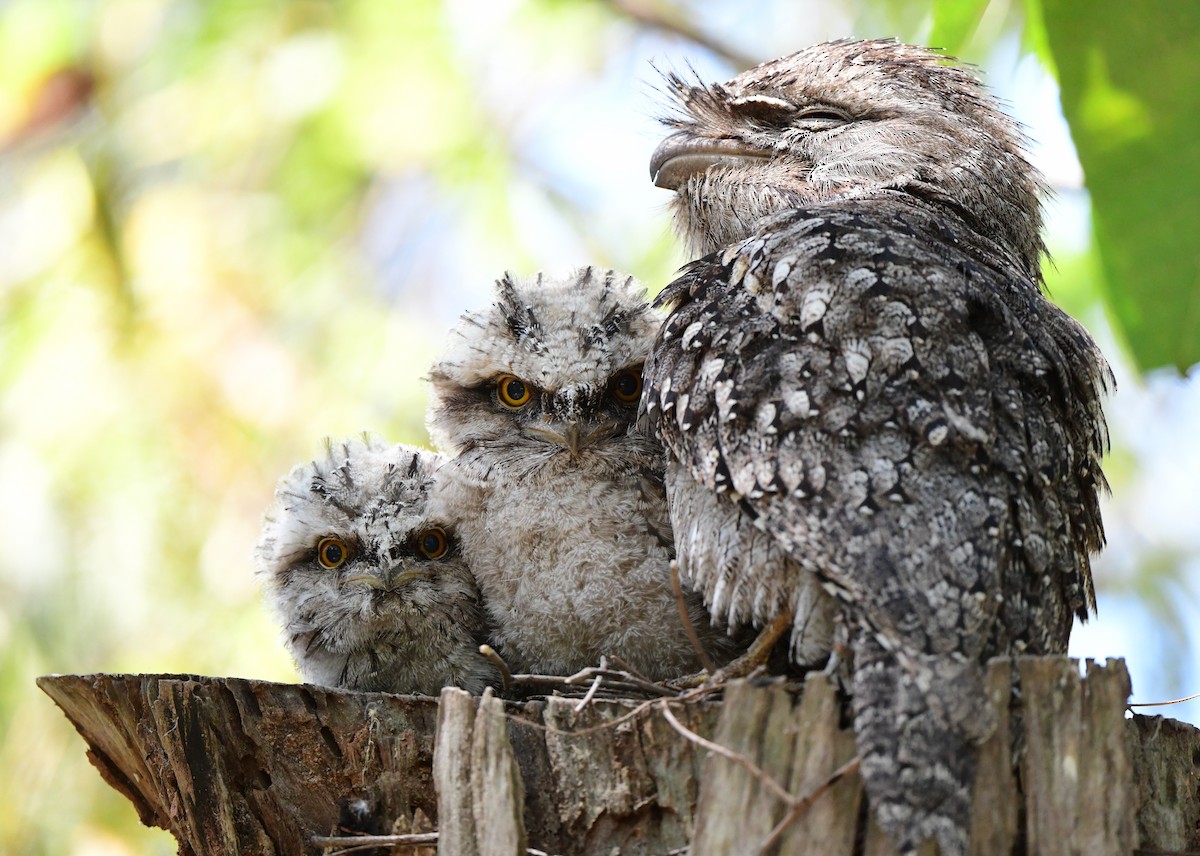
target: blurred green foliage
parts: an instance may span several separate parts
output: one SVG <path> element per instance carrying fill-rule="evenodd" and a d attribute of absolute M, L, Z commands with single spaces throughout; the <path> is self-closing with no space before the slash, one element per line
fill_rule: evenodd
<path fill-rule="evenodd" d="M 487 163 L 486 137 L 434 3 L 327 3 L 20 0 L 0 13 L 1 258 L 0 263 L 0 379 L 5 389 L 0 419 L 0 463 L 4 476 L 0 531 L 27 548 L 0 556 L 0 851 L 16 853 L 175 852 L 169 835 L 140 828 L 129 806 L 90 769 L 72 728 L 30 687 L 35 674 L 59 671 L 200 672 L 295 680 L 259 600 L 249 553 L 276 477 L 315 452 L 320 436 L 372 428 L 398 440 L 423 441 L 424 390 L 416 380 L 430 362 L 442 322 L 429 319 L 436 282 L 410 282 L 407 311 L 399 314 L 364 263 L 358 240 L 364 198 L 389 177 L 414 169 L 446 183 L 476 182 L 463 165 Z M 501 196 L 498 182 L 482 179 L 481 198 Z"/>
<path fill-rule="evenodd" d="M 851 34 L 932 41 L 974 60 L 1022 29 L 1021 6 L 1011 2 L 863 0 L 812 7 L 757 0 L 753 20 L 736 0 L 667 4 L 576 0 L 402 0 L 11 0 L 0 7 L 0 247 L 0 532 L 10 549 L 0 552 L 0 793 L 0 853 L 174 853 L 169 835 L 139 827 L 133 810 L 88 766 L 81 741 L 32 681 L 47 672 L 189 672 L 295 680 L 252 575 L 251 548 L 276 478 L 316 452 L 321 437 L 373 429 L 396 441 L 425 442 L 423 375 L 455 315 L 486 298 L 489 281 L 503 270 L 589 262 L 627 269 L 659 289 L 683 259 L 669 231 L 664 201 L 644 175 L 657 128 L 624 126 L 659 109 L 646 92 L 650 57 L 700 58 L 704 75 L 729 76 L 734 54 L 767 59 L 813 41 Z M 1095 313 L 1091 256 L 1060 251 L 1050 288 L 1077 313 Z M 683 19 L 730 45 L 727 58 L 700 49 L 668 25 Z M 630 6 L 662 14 L 662 26 L 629 17 Z"/>
<path fill-rule="evenodd" d="M 1086 175 L 1109 313 L 1143 370 L 1170 364 L 1183 371 L 1200 360 L 1200 101 L 1200 6 L 1192 3 L 1126 3 L 1116 0 L 1043 0 L 1044 22 L 1049 48 L 1057 69 L 1063 106 Z"/>

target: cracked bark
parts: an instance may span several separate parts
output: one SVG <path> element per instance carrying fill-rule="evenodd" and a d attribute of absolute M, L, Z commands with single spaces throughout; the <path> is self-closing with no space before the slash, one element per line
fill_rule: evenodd
<path fill-rule="evenodd" d="M 38 684 L 66 713 L 88 745 L 88 756 L 106 781 L 131 800 L 143 823 L 172 831 L 182 854 L 320 854 L 311 839 L 336 832 L 344 804 L 360 799 L 370 806 L 374 833 L 439 830 L 439 853 L 465 856 L 522 855 L 528 846 L 547 853 L 665 854 L 688 846 L 692 855 L 753 853 L 789 810 L 764 775 L 798 798 L 810 792 L 854 755 L 853 735 L 841 727 L 839 699 L 824 675 L 810 676 L 801 695 L 781 685 L 731 684 L 722 703 L 711 700 L 671 707 L 682 727 L 740 753 L 753 766 L 713 754 L 678 733 L 654 705 L 613 727 L 596 728 L 632 711 L 640 702 L 597 701 L 578 712 L 574 699 L 552 698 L 522 704 L 445 689 L 440 699 L 347 691 L 228 678 L 175 675 L 69 675 L 39 678 Z M 1130 683 L 1122 661 L 1087 665 L 1086 675 L 1068 658 L 1031 658 L 990 664 L 989 693 L 998 728 L 982 747 L 973 805 L 972 854 L 1117 853 L 1200 850 L 1200 730 L 1162 717 L 1123 716 Z M 891 856 L 894 852 L 869 819 L 857 773 L 841 778 L 790 826 L 769 852 Z M 1019 701 L 1009 693 L 1014 667 L 1022 684 Z"/>

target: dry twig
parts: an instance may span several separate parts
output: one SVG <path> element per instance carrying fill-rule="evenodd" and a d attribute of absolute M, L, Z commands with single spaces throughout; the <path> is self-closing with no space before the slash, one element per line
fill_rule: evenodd
<path fill-rule="evenodd" d="M 648 678 L 629 663 L 629 662 L 617 655 L 609 655 L 611 661 L 623 670 L 636 677 L 649 683 L 656 683 Z"/>
<path fill-rule="evenodd" d="M 762 782 L 774 794 L 789 807 L 795 805 L 796 800 L 789 792 L 764 770 L 744 755 L 696 734 L 685 726 L 671 713 L 668 703 L 664 700 L 660 705 L 665 719 L 674 729 L 688 740 L 736 763 L 743 767 Z"/>
<path fill-rule="evenodd" d="M 858 769 L 860 765 L 860 758 L 856 756 L 836 770 L 821 784 L 804 797 L 795 801 L 787 814 L 772 830 L 759 849 L 760 856 L 766 853 L 777 844 L 785 831 L 801 816 L 812 807 L 814 803 L 840 780 Z"/>
<path fill-rule="evenodd" d="M 417 846 L 437 843 L 440 835 L 436 832 L 426 833 L 386 835 L 317 836 L 311 837 L 310 842 L 313 846 L 323 848 L 344 846 L 348 849 L 339 850 L 337 854 L 348 853 L 381 845 L 394 846 Z"/>
<path fill-rule="evenodd" d="M 501 676 L 503 689 L 507 691 L 511 689 L 513 682 L 513 676 L 506 663 L 500 655 L 489 644 L 484 644 L 479 646 L 479 652 L 492 663 L 495 668 L 500 672 Z"/>
<path fill-rule="evenodd" d="M 677 560 L 671 560 L 670 565 L 671 579 L 675 600 L 683 627 L 695 652 L 705 672 L 710 675 L 714 674 L 716 670 L 715 663 L 704 649 L 701 643 L 689 613 L 680 582 L 678 564 Z"/>
<path fill-rule="evenodd" d="M 1186 697 L 1162 702 L 1144 703 L 1131 703 L 1127 704 L 1127 709 L 1145 707 L 1168 706 L 1188 702 L 1200 698 L 1200 692 Z"/>
<path fill-rule="evenodd" d="M 668 701 L 663 700 L 660 704 L 664 717 L 673 728 L 688 740 L 741 766 L 757 779 L 781 801 L 789 807 L 787 814 L 771 831 L 757 852 L 763 855 L 777 844 L 784 833 L 795 821 L 811 808 L 814 803 L 844 777 L 856 771 L 860 765 L 860 759 L 856 756 L 836 770 L 823 782 L 803 797 L 797 797 L 790 793 L 774 778 L 749 758 L 744 755 L 705 738 L 693 732 L 677 720 L 670 710 Z"/>
<path fill-rule="evenodd" d="M 541 732 L 570 737 L 583 737 L 606 730 L 616 728 L 625 723 L 634 720 L 657 705 L 665 702 L 687 704 L 702 700 L 704 697 L 722 692 L 722 688 L 718 686 L 705 686 L 671 699 L 656 698 L 643 702 L 627 712 L 611 720 L 579 730 L 563 730 L 506 713 L 505 716 L 513 723 Z"/>
<path fill-rule="evenodd" d="M 626 671 L 608 669 L 603 667 L 586 669 L 567 680 L 571 684 L 579 683 L 598 673 L 607 679 L 606 686 L 616 688 L 636 690 L 649 695 L 662 696 L 675 696 L 678 692 L 660 683 L 654 682 Z"/>
<path fill-rule="evenodd" d="M 578 713 L 584 709 L 594 698 L 596 693 L 599 689 L 603 680 L 603 674 L 597 673 L 588 691 L 575 707 L 575 712 Z M 601 662 L 600 669 L 604 670 L 606 666 L 605 658 L 601 657 Z"/>
<path fill-rule="evenodd" d="M 650 8 L 647 4 L 630 0 L 609 0 L 609 4 L 618 12 L 643 25 L 679 36 L 695 43 L 728 61 L 740 71 L 755 65 L 756 61 L 698 29 L 686 21 L 684 12 L 661 3 L 655 4 L 657 8 Z M 660 9 L 670 10 L 665 12 Z"/>

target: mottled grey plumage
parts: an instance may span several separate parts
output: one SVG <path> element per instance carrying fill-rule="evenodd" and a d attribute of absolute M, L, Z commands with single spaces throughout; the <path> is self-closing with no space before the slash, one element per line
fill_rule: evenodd
<path fill-rule="evenodd" d="M 456 545 L 453 524 L 428 512 L 427 501 L 440 460 L 434 454 L 366 437 L 327 445 L 325 458 L 294 468 L 279 484 L 255 553 L 267 596 L 281 622 L 285 642 L 306 682 L 351 689 L 436 695 L 447 684 L 480 693 L 498 675 L 477 649 L 486 639 L 486 624 L 477 586 Z"/>
<path fill-rule="evenodd" d="M 1064 653 L 1073 616 L 1086 617 L 1094 605 L 1089 556 L 1103 541 L 1097 494 L 1105 484 L 1099 465 L 1107 440 L 1100 399 L 1111 373 L 1086 331 L 1041 295 L 1040 178 L 1022 154 L 1020 133 L 973 77 L 936 53 L 887 41 L 844 41 L 816 46 L 748 71 L 723 86 L 692 86 L 670 77 L 683 111 L 651 163 L 658 185 L 674 189 L 677 226 L 700 257 L 658 298 L 672 308 L 647 365 L 647 406 L 669 451 L 668 486 L 681 563 L 704 592 L 715 616 L 766 620 L 790 602 L 811 603 L 814 579 L 835 597 L 846 639 L 855 725 L 867 791 L 882 827 L 905 851 L 935 837 L 944 855 L 965 853 L 975 746 L 992 728 L 984 713 L 981 664 L 992 655 Z M 767 564 L 725 558 L 726 544 L 750 531 L 770 536 Z"/>
<path fill-rule="evenodd" d="M 601 655 L 618 655 L 651 679 L 665 679 L 696 670 L 700 666 L 680 620 L 670 578 L 672 539 L 662 484 L 663 453 L 660 444 L 635 424 L 640 396 L 642 366 L 662 318 L 646 306 L 642 289 L 631 277 L 585 268 L 566 278 L 501 279 L 493 307 L 466 314 L 451 335 L 448 351 L 430 372 L 433 388 L 429 425 L 434 442 L 452 457 L 440 471 L 435 503 L 457 517 L 463 549 L 477 577 L 491 617 L 495 643 L 514 669 L 566 675 L 597 664 Z M 706 643 L 723 650 L 731 644 L 711 626 L 698 594 L 688 593 L 691 618 Z"/>

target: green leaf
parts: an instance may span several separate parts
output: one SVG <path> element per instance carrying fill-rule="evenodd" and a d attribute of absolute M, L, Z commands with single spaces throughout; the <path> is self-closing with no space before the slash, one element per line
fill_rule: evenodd
<path fill-rule="evenodd" d="M 1171 364 L 1183 370 L 1200 360 L 1200 64 L 1200 5 L 1191 3 L 1129 3 L 1124 0 L 1043 0 L 1044 25 L 1059 78 L 1063 108 L 1082 163 L 1093 205 L 1094 229 L 1104 275 L 1103 290 L 1111 315 L 1142 369 Z"/>
<path fill-rule="evenodd" d="M 953 55 L 961 55 L 964 48 L 972 38 L 984 13 L 990 4 L 990 0 L 934 0 L 932 5 L 933 13 L 933 26 L 928 40 L 931 47 L 938 47 Z"/>

